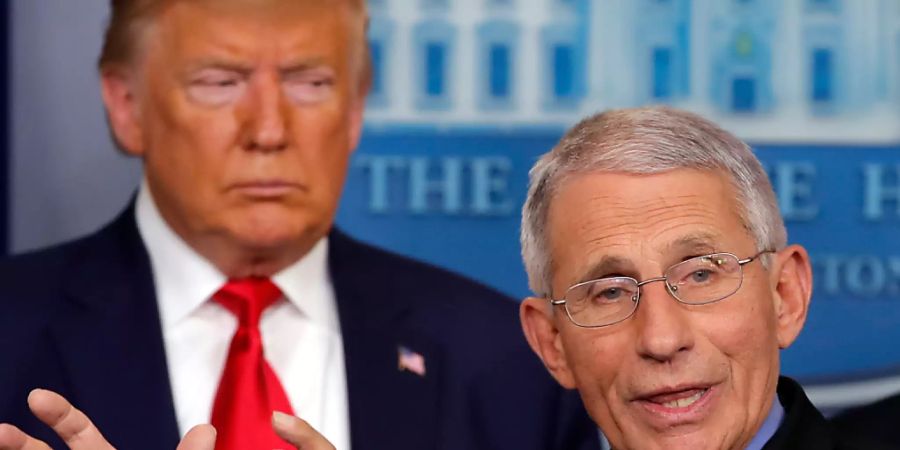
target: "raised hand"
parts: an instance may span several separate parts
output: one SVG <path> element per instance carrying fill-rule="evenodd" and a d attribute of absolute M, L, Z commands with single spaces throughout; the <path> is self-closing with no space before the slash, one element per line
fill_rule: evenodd
<path fill-rule="evenodd" d="M 280 437 L 295 446 L 299 450 L 335 450 L 335 447 L 305 421 L 296 417 L 278 412 L 275 412 L 273 416 L 273 425 L 276 432 Z"/>
<path fill-rule="evenodd" d="M 115 450 L 85 414 L 76 408 L 63 397 L 51 391 L 36 389 L 29 394 L 28 401 L 29 407 L 36 417 L 52 428 L 71 450 Z M 336 450 L 333 446 L 309 424 L 301 419 L 285 414 L 277 412 L 273 416 L 273 426 L 277 434 L 300 450 Z M 0 450 L 53 450 L 44 442 L 32 437 L 10 424 L 0 424 Z M 193 427 L 183 438 L 176 450 L 214 450 L 216 431 L 212 426 L 203 424 Z"/>
<path fill-rule="evenodd" d="M 71 450 L 114 450 L 113 446 L 107 441 L 86 415 L 72 405 L 63 397 L 51 391 L 36 389 L 29 394 L 28 399 L 29 408 L 36 417 L 53 429 Z M 0 450 L 51 450 L 51 447 L 44 442 L 32 437 L 10 424 L 0 424 Z M 198 425 L 190 430 L 179 445 L 176 450 L 214 450 L 215 430 L 211 425 Z"/>

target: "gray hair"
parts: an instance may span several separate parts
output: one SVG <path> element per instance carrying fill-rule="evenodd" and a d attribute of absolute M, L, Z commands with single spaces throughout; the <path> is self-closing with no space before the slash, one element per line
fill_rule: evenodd
<path fill-rule="evenodd" d="M 598 171 L 613 171 L 634 174 L 653 174 L 681 168 L 686 168 L 724 172 L 734 187 L 741 221 L 755 241 L 758 250 L 783 248 L 786 244 L 786 231 L 771 184 L 759 161 L 748 146 L 737 137 L 695 114 L 666 107 L 657 106 L 632 109 L 611 110 L 586 118 L 568 131 L 552 150 L 541 157 L 529 173 L 529 189 L 522 213 L 521 243 L 522 255 L 532 291 L 539 296 L 548 297 L 551 291 L 552 263 L 548 242 L 548 209 L 557 188 L 568 175 Z"/>

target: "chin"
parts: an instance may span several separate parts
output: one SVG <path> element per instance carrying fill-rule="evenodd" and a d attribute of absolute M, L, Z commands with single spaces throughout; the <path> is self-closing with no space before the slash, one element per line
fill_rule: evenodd
<path fill-rule="evenodd" d="M 669 436 L 661 437 L 654 442 L 655 448 L 677 450 L 728 450 L 733 448 L 733 445 L 725 445 L 724 439 L 718 439 L 713 437 L 707 432 L 700 431 L 680 436 Z"/>
<path fill-rule="evenodd" d="M 313 243 L 324 235 L 329 227 L 330 221 L 320 219 L 321 214 L 306 210 L 300 211 L 280 205 L 259 205 L 252 211 L 245 211 L 240 215 L 229 221 L 233 226 L 229 227 L 232 233 L 249 246 L 265 248 L 269 248 L 286 245 L 296 245 L 303 242 Z"/>
<path fill-rule="evenodd" d="M 266 228 L 262 229 L 251 229 L 235 230 L 231 233 L 235 240 L 240 246 L 251 250 L 262 251 L 276 251 L 280 248 L 294 247 L 305 241 L 310 240 L 309 234 L 297 229 L 275 228 Z"/>
<path fill-rule="evenodd" d="M 328 227 L 304 223 L 272 222 L 264 224 L 255 224 L 232 231 L 237 240 L 243 247 L 253 250 L 265 252 L 277 252 L 284 251 L 294 248 L 300 248 L 311 247 L 327 233 Z"/>
<path fill-rule="evenodd" d="M 712 433 L 708 428 L 695 428 L 689 431 L 679 432 L 672 430 L 668 432 L 652 431 L 647 428 L 640 427 L 641 431 L 632 430 L 631 439 L 626 438 L 617 445 L 613 445 L 613 448 L 624 450 L 725 450 L 732 449 L 733 445 L 726 446 L 724 436 Z"/>

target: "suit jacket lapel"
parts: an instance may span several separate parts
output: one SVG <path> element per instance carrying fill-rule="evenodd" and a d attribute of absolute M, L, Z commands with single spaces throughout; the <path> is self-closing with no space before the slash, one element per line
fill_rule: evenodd
<path fill-rule="evenodd" d="M 329 243 L 329 264 L 333 283 L 335 288 L 345 353 L 351 429 L 351 440 L 354 450 L 376 450 L 389 448 L 396 450 L 426 450 L 436 448 L 439 404 L 440 349 L 425 336 L 411 329 L 409 322 L 413 309 L 408 296 L 391 295 L 381 290 L 384 280 L 374 279 L 367 269 L 380 262 L 369 249 L 345 236 L 338 231 L 333 231 Z M 400 347 L 424 358 L 425 374 L 418 374 L 416 370 L 403 370 L 398 363 Z"/>
<path fill-rule="evenodd" d="M 68 265 L 73 268 L 66 290 L 70 300 L 71 313 L 54 326 L 53 333 L 57 341 L 67 378 L 71 381 L 71 399 L 90 416 L 111 442 L 119 448 L 140 449 L 174 448 L 179 436 L 168 375 L 163 339 L 149 260 L 136 227 L 133 208 L 128 208 L 116 221 L 94 237 L 93 242 L 72 253 Z"/>
<path fill-rule="evenodd" d="M 762 449 L 765 450 L 777 450 L 781 449 L 800 450 L 828 450 L 836 447 L 836 443 L 832 438 L 827 423 L 822 415 L 813 405 L 806 396 L 799 384 L 792 379 L 781 376 L 778 381 L 777 394 L 785 410 L 785 414 L 777 431 Z"/>

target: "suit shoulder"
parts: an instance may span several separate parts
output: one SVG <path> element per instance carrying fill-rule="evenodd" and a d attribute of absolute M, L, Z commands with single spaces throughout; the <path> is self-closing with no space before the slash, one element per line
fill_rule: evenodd
<path fill-rule="evenodd" d="M 16 303 L 26 302 L 33 307 L 39 307 L 42 301 L 54 300 L 59 298 L 58 292 L 67 276 L 76 265 L 80 264 L 101 239 L 99 231 L 76 239 L 51 246 L 7 257 L 0 260 L 0 303 L 10 306 Z"/>
<path fill-rule="evenodd" d="M 851 408 L 839 414 L 832 419 L 833 423 L 841 424 L 847 422 L 864 421 L 890 414 L 895 417 L 900 413 L 900 393 L 886 398 L 885 398 L 870 404 Z"/>
<path fill-rule="evenodd" d="M 71 253 L 79 244 L 71 242 L 6 258 L 0 261 L 0 306 L 5 313 L 0 315 L 0 347 L 7 353 L 15 354 L 35 343 L 47 324 L 64 310 L 64 287 L 67 261 Z M 8 356 L 16 361 L 18 357 Z"/>
<path fill-rule="evenodd" d="M 482 283 L 441 267 L 362 242 L 343 235 L 336 242 L 332 238 L 333 250 L 346 253 L 348 247 L 353 247 L 353 264 L 364 267 L 370 277 L 379 280 L 380 285 L 389 289 L 402 289 L 407 291 L 419 289 L 430 294 L 425 298 L 440 302 L 445 301 L 471 303 L 499 304 L 502 309 L 509 309 L 517 304 L 512 298 Z"/>
<path fill-rule="evenodd" d="M 370 290 L 372 295 L 366 295 L 366 302 L 377 303 L 405 303 L 413 307 L 415 317 L 410 318 L 422 327 L 431 329 L 435 334 L 476 342 L 480 339 L 492 341 L 495 348 L 520 348 L 525 344 L 518 318 L 518 303 L 510 297 L 488 286 L 442 268 L 363 243 L 341 235 L 330 241 L 333 279 L 335 283 L 351 283 L 358 289 Z"/>
<path fill-rule="evenodd" d="M 7 290 L 7 288 L 25 284 L 30 284 L 38 280 L 45 280 L 54 278 L 62 269 L 73 250 L 79 247 L 83 239 L 68 242 L 37 250 L 34 250 L 4 258 L 0 263 L 0 289 Z"/>
<path fill-rule="evenodd" d="M 841 432 L 843 436 L 864 437 L 875 441 L 882 442 L 895 446 L 894 448 L 900 448 L 900 430 L 896 427 L 897 419 L 900 415 L 900 393 L 871 404 L 852 408 L 834 417 L 831 421 L 834 427 Z"/>

